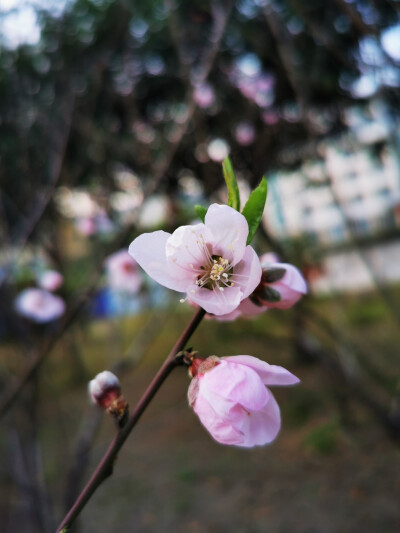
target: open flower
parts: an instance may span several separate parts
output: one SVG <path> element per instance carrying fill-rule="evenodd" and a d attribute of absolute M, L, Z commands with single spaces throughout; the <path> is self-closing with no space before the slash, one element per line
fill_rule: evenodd
<path fill-rule="evenodd" d="M 212 356 L 204 360 L 194 359 L 193 364 L 190 368 L 193 378 L 188 391 L 188 400 L 200 420 L 215 440 L 223 444 L 251 447 L 268 443 L 274 440 L 278 433 L 281 425 L 280 411 L 277 403 L 267 385 L 291 385 L 299 382 L 298 378 L 282 367 L 269 364 L 249 355 L 240 355 L 221 358 Z"/>
<path fill-rule="evenodd" d="M 172 235 L 163 231 L 142 234 L 131 243 L 129 253 L 149 275 L 159 283 L 173 290 L 187 293 L 188 298 L 210 313 L 218 315 L 229 313 L 235 309 L 243 299 L 250 295 L 259 283 L 261 276 L 261 264 L 252 246 L 246 246 L 248 227 L 245 217 L 231 207 L 215 204 L 211 204 L 205 217 L 205 223 L 179 227 Z"/>
<path fill-rule="evenodd" d="M 23 316 L 30 319 L 35 322 L 40 323 L 44 323 L 52 321 L 62 316 L 65 311 L 65 303 L 62 298 L 42 289 L 36 288 L 29 288 L 22 291 L 17 297 L 15 301 L 15 308 L 18 313 Z"/>
<path fill-rule="evenodd" d="M 107 258 L 105 262 L 108 283 L 111 288 L 120 291 L 126 291 L 131 293 L 135 293 L 139 290 L 141 283 L 141 277 L 137 263 L 132 258 L 126 250 L 121 250 L 114 253 Z"/>

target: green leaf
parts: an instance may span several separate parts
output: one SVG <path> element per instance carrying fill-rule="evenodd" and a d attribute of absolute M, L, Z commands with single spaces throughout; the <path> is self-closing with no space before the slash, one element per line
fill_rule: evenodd
<path fill-rule="evenodd" d="M 239 191 L 236 179 L 232 165 L 229 157 L 226 157 L 222 164 L 223 168 L 223 173 L 224 177 L 228 190 L 228 205 L 238 211 L 240 211 L 240 200 Z"/>
<path fill-rule="evenodd" d="M 249 229 L 247 244 L 251 242 L 256 232 L 261 221 L 264 209 L 267 196 L 267 182 L 264 176 L 258 187 L 254 189 L 244 207 L 242 213 L 245 217 L 248 223 Z"/>
<path fill-rule="evenodd" d="M 207 214 L 207 208 L 201 205 L 196 205 L 195 204 L 194 209 L 197 215 L 201 220 L 204 223 L 206 212 Z"/>
<path fill-rule="evenodd" d="M 282 279 L 286 273 L 286 269 L 281 267 L 277 268 L 268 268 L 268 267 L 263 269 L 263 281 L 267 283 L 273 283 L 278 281 Z"/>

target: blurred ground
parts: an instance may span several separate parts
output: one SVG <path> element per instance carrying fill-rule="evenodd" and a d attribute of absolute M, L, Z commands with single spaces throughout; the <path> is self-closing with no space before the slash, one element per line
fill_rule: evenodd
<path fill-rule="evenodd" d="M 306 362 L 294 356 L 290 333 L 295 316 L 294 312 L 279 313 L 270 311 L 255 321 L 239 321 L 233 324 L 210 322 L 202 324 L 190 343 L 204 355 L 249 353 L 287 367 L 302 379 L 301 386 L 274 391 L 281 406 L 283 425 L 278 439 L 270 446 L 248 450 L 220 446 L 211 439 L 186 404 L 187 379 L 185 369 L 177 369 L 163 386 L 121 453 L 113 476 L 99 490 L 82 514 L 80 524 L 82 533 L 112 533 L 117 525 L 118 531 L 139 532 L 233 532 L 310 533 L 397 532 L 400 526 L 400 450 L 377 423 L 366 406 L 337 393 L 345 388 L 322 364 Z M 47 481 L 57 520 L 61 517 L 66 472 L 72 462 L 74 443 L 87 402 L 84 376 L 78 372 L 76 364 L 66 365 L 66 359 L 79 357 L 83 368 L 91 376 L 119 359 L 122 348 L 143 326 L 147 317 L 138 317 L 108 322 L 96 322 L 73 333 L 87 349 L 78 355 L 66 348 L 53 354 L 46 364 L 40 388 L 41 408 L 44 414 L 39 426 Z M 392 370 L 396 357 L 396 324 L 384 306 L 372 294 L 318 302 L 319 311 L 329 310 L 331 319 L 345 335 L 351 330 L 352 341 L 358 344 L 365 355 L 376 354 L 371 360 L 389 390 L 394 388 L 398 372 Z M 133 406 L 192 311 L 182 305 L 176 313 L 165 313 L 159 334 L 151 339 L 146 358 L 123 378 L 124 393 Z M 105 419 L 95 444 L 85 479 L 104 452 L 114 433 L 112 421 Z M 2 499 L 11 508 L 21 509 L 21 496 L 9 480 L 2 488 Z M 2 431 L 2 455 L 11 457 L 9 435 Z M 22 520 L 20 528 L 6 531 L 30 531 Z"/>

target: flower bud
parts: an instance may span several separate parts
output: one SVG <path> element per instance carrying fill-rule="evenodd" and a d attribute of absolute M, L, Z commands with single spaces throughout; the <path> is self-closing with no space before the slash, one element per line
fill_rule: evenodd
<path fill-rule="evenodd" d="M 125 424 L 128 414 L 128 405 L 121 393 L 121 388 L 120 383 L 117 377 L 109 371 L 104 371 L 96 375 L 94 379 L 89 382 L 88 391 L 92 402 L 98 405 L 112 415 L 116 420 L 117 424 L 121 427 Z"/>

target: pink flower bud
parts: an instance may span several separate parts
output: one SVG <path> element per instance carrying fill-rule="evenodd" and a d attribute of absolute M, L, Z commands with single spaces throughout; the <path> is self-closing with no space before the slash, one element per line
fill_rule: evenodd
<path fill-rule="evenodd" d="M 38 280 L 38 285 L 43 289 L 50 291 L 56 291 L 63 283 L 63 276 L 58 272 L 54 270 L 47 270 L 42 272 Z"/>
<path fill-rule="evenodd" d="M 95 378 L 89 382 L 88 391 L 92 402 L 98 405 L 109 412 L 116 419 L 119 426 L 122 427 L 128 416 L 128 405 L 121 393 L 121 388 L 119 380 L 111 371 L 104 371 L 98 374 L 97 374 Z"/>
<path fill-rule="evenodd" d="M 303 295 L 307 293 L 307 285 L 301 273 L 297 268 L 290 264 L 277 262 L 275 263 L 262 264 L 263 268 L 263 272 L 261 282 L 251 297 L 253 303 L 263 305 L 269 308 L 273 308 L 286 309 L 292 307 Z"/>
<path fill-rule="evenodd" d="M 212 356 L 201 362 L 188 390 L 188 400 L 201 422 L 210 433 L 215 440 L 223 444 L 251 447 L 272 442 L 278 434 L 281 423 L 279 406 L 271 392 L 265 385 L 291 385 L 299 382 L 298 378 L 282 367 L 268 364 L 254 357 L 245 355 L 220 358 Z"/>

